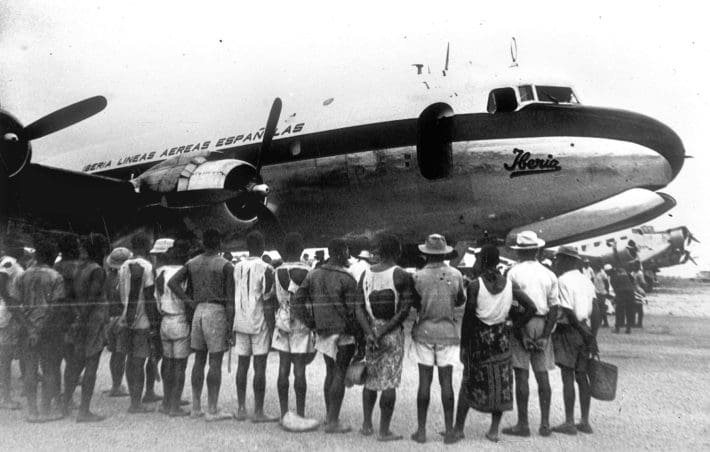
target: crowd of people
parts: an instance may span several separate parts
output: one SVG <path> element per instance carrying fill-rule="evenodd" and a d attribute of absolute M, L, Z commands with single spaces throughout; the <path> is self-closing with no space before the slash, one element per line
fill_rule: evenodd
<path fill-rule="evenodd" d="M 600 268 L 586 276 L 582 259 L 575 247 L 559 247 L 552 270 L 540 262 L 544 242 L 532 230 L 518 234 L 514 248 L 520 262 L 501 273 L 499 249 L 489 244 L 480 249 L 470 278 L 448 264 L 454 250 L 442 235 L 432 234 L 418 247 L 427 263 L 412 272 L 397 266 L 403 247 L 395 234 L 378 233 L 367 245 L 334 238 L 328 245 L 329 259 L 319 256 L 316 267 L 304 260 L 302 235 L 289 232 L 279 250 L 283 262 L 266 259 L 264 236 L 256 230 L 245 237 L 249 256 L 234 263 L 225 257 L 220 232 L 207 229 L 196 252 L 188 240 L 152 239 L 144 233 L 134 234 L 129 248 L 110 248 L 104 235 L 64 236 L 58 241 L 37 236 L 31 262 L 18 238 L 6 237 L 0 268 L 0 408 L 18 410 L 22 406 L 12 398 L 11 371 L 14 358 L 20 362 L 28 422 L 49 422 L 67 417 L 76 409 L 76 422 L 97 422 L 105 418 L 90 409 L 102 348 L 108 348 L 112 385 L 108 397 L 129 397 L 128 413 L 139 414 L 158 410 L 168 416 L 260 422 L 279 422 L 285 430 L 306 431 L 320 428 L 322 420 L 306 418 L 307 368 L 319 351 L 324 357 L 325 433 L 348 433 L 352 428 L 339 418 L 345 390 L 354 383 L 362 384 L 363 419 L 359 433 L 385 442 L 403 438 L 390 429 L 405 357 L 405 320 L 415 311 L 408 356 L 418 365 L 417 427 L 410 439 L 420 443 L 427 442 L 427 416 L 435 367 L 441 389 L 446 445 L 461 441 L 469 408 L 492 415 L 486 438 L 499 442 L 500 434 L 531 436 L 528 409 L 530 367 L 538 384 L 540 407 L 539 435 L 590 433 L 590 383 L 586 365 L 598 351 L 595 338 L 612 285 L 616 296 L 617 330 L 631 308 L 625 309 L 628 297 L 635 297 L 633 276 L 621 284 L 618 270 L 609 277 Z M 237 409 L 231 413 L 219 408 L 224 353 L 231 371 L 232 348 L 236 353 Z M 280 410 L 278 417 L 264 412 L 268 354 L 272 349 L 279 353 L 277 388 Z M 550 427 L 551 388 L 548 373 L 557 366 L 561 369 L 565 423 Z M 194 354 L 191 376 L 191 410 L 182 399 L 189 354 Z M 502 415 L 516 403 L 517 423 L 500 430 Z M 457 398 L 452 384 L 454 367 L 459 361 L 464 367 Z M 253 367 L 253 410 L 246 406 L 249 366 Z M 579 391 L 581 419 L 575 424 L 575 383 Z M 289 409 L 291 368 L 296 410 Z M 372 416 L 379 397 L 380 419 L 376 431 Z M 460 330 L 454 317 L 457 307 L 464 307 Z M 163 397 L 154 392 L 157 378 L 162 377 Z M 82 387 L 78 408 L 73 400 L 77 385 Z M 207 404 L 203 410 L 202 391 L 206 382 Z M 364 363 L 359 382 L 356 363 Z M 121 385 L 125 373 L 127 390 Z"/>

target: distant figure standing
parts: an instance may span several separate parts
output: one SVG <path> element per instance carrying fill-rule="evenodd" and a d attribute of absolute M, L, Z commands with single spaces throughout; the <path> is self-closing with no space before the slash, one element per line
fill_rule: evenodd
<path fill-rule="evenodd" d="M 591 281 L 579 271 L 580 258 L 576 248 L 569 246 L 561 246 L 557 252 L 557 268 L 559 275 L 560 306 L 563 312 L 553 335 L 553 340 L 556 364 L 560 367 L 562 377 L 565 412 L 565 423 L 552 428 L 553 432 L 574 435 L 579 431 L 585 433 L 593 433 L 589 420 L 591 397 L 591 390 L 588 373 L 588 365 L 591 355 L 598 354 L 596 335 L 599 324 L 599 312 L 594 302 L 595 290 Z M 578 384 L 581 413 L 581 422 L 575 425 L 574 420 L 575 392 L 575 379 Z"/>
<path fill-rule="evenodd" d="M 644 306 L 647 302 L 646 293 L 648 286 L 640 261 L 635 261 L 631 263 L 631 277 L 634 283 L 634 315 L 631 316 L 633 320 L 635 316 L 635 322 L 632 322 L 632 325 L 643 329 Z"/>
<path fill-rule="evenodd" d="M 238 358 L 236 381 L 238 404 L 236 419 L 241 421 L 247 419 L 246 400 L 246 391 L 248 371 L 252 355 L 254 359 L 254 375 L 253 379 L 254 401 L 254 413 L 251 422 L 275 422 L 280 418 L 265 416 L 263 408 L 266 384 L 265 379 L 267 360 L 273 332 L 274 306 L 273 294 L 274 280 L 274 271 L 271 265 L 264 260 L 265 237 L 258 231 L 253 231 L 246 236 L 246 244 L 250 256 L 234 265 L 235 307 L 235 319 L 234 323 L 235 347 Z"/>
<path fill-rule="evenodd" d="M 614 303 L 615 301 L 615 328 L 614 332 L 618 334 L 621 327 L 626 326 L 626 334 L 630 334 L 633 321 L 633 315 L 635 307 L 634 296 L 634 283 L 631 277 L 622 266 L 617 266 L 612 272 L 610 276 L 610 282 L 615 294 Z"/>
<path fill-rule="evenodd" d="M 191 331 L 191 348 L 196 352 L 192 372 L 192 408 L 191 417 L 196 418 L 205 415 L 207 421 L 217 421 L 231 418 L 232 416 L 217 409 L 221 382 L 223 355 L 230 343 L 229 331 L 234 320 L 234 292 L 233 265 L 220 255 L 221 235 L 219 231 L 209 228 L 203 234 L 204 252 L 188 261 L 168 282 L 168 288 L 184 303 L 194 309 Z M 208 407 L 206 416 L 202 411 L 201 396 L 204 383 L 204 370 L 209 356 L 209 370 L 207 376 Z M 183 288 L 183 284 L 187 284 L 191 297 Z"/>
<path fill-rule="evenodd" d="M 491 425 L 485 437 L 494 442 L 499 442 L 499 427 L 503 412 L 513 408 L 512 376 L 513 356 L 511 349 L 509 328 L 506 323 L 515 299 L 522 307 L 525 313 L 516 317 L 517 329 L 523 329 L 529 322 L 536 310 L 536 304 L 508 278 L 502 275 L 497 269 L 499 261 L 499 251 L 494 245 L 484 245 L 477 256 L 481 261 L 481 276 L 467 287 L 467 304 L 462 322 L 461 357 L 464 369 L 457 411 L 456 426 L 452 434 L 445 436 L 445 443 L 456 442 L 464 437 L 463 430 L 469 408 L 491 414 Z"/>
<path fill-rule="evenodd" d="M 421 443 L 426 442 L 426 424 L 434 365 L 438 368 L 445 422 L 445 435 L 452 436 L 453 427 L 454 395 L 452 385 L 452 367 L 459 358 L 459 337 L 454 318 L 454 308 L 463 305 L 466 301 L 463 277 L 459 270 L 449 266 L 445 261 L 453 250 L 442 235 L 432 233 L 419 248 L 420 252 L 426 256 L 428 263 L 414 274 L 414 288 L 421 302 L 415 305 L 418 311 L 417 320 L 412 330 L 412 350 L 419 369 L 419 384 L 417 396 L 417 412 L 418 428 L 411 436 L 412 440 Z"/>
<path fill-rule="evenodd" d="M 395 264 L 401 253 L 401 245 L 398 238 L 391 234 L 376 234 L 373 243 L 373 251 L 378 257 L 378 263 L 365 270 L 359 282 L 360 301 L 355 314 L 365 334 L 367 371 L 362 395 L 364 419 L 360 433 L 365 436 L 373 435 L 372 413 L 380 391 L 380 429 L 377 437 L 378 441 L 390 441 L 402 439 L 402 435 L 393 434 L 390 429 L 396 398 L 396 388 L 400 385 L 403 363 L 405 338 L 402 324 L 408 316 L 413 303 L 413 283 L 411 275 Z"/>
<path fill-rule="evenodd" d="M 51 406 L 53 398 L 59 394 L 63 338 L 64 333 L 58 321 L 61 317 L 61 301 L 65 296 L 64 280 L 60 274 L 51 267 L 56 259 L 58 252 L 56 244 L 48 238 L 39 238 L 34 242 L 36 264 L 26 270 L 20 277 L 17 284 L 17 293 L 22 306 L 21 312 L 24 319 L 27 342 L 25 353 L 25 393 L 27 398 L 28 422 L 38 423 L 58 420 L 64 418 L 60 410 L 52 411 Z M 40 408 L 37 407 L 37 388 L 39 365 L 43 373 Z"/>
<path fill-rule="evenodd" d="M 596 302 L 600 313 L 602 325 L 604 327 L 608 327 L 607 310 L 606 302 L 610 295 L 610 280 L 606 270 L 607 266 L 611 267 L 608 263 L 603 267 L 597 263 L 594 267 L 595 272 L 593 280 L 596 294 Z"/>
<path fill-rule="evenodd" d="M 357 284 L 347 268 L 349 254 L 346 242 L 341 239 L 332 239 L 328 246 L 330 256 L 329 260 L 310 272 L 296 293 L 295 304 L 298 317 L 317 332 L 315 348 L 323 354 L 326 366 L 326 374 L 323 388 L 326 408 L 326 423 L 325 432 L 330 434 L 350 432 L 351 428 L 347 425 L 341 424 L 339 417 L 345 390 L 345 378 L 347 369 L 355 352 L 355 335 L 358 330 L 355 317 L 355 309 L 358 297 Z"/>

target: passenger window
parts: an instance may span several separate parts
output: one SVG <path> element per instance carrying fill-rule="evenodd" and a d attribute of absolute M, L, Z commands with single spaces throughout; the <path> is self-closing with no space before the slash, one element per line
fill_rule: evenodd
<path fill-rule="evenodd" d="M 594 247 L 596 247 L 600 246 L 601 242 L 594 242 Z"/>

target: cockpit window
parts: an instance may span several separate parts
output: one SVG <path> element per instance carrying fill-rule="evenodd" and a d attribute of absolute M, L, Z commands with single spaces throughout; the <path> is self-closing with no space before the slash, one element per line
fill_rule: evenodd
<path fill-rule="evenodd" d="M 520 85 L 522 86 L 518 86 L 518 88 L 520 96 L 520 101 L 522 102 L 531 101 L 535 101 L 534 96 L 533 89 L 531 85 Z"/>
<path fill-rule="evenodd" d="M 542 102 L 567 103 L 572 103 L 576 104 L 580 103 L 576 97 L 573 91 L 570 87 L 546 86 L 536 85 L 536 89 L 538 100 Z"/>

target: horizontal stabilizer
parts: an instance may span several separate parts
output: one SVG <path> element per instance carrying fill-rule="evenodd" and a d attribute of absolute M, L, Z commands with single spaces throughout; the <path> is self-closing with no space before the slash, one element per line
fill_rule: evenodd
<path fill-rule="evenodd" d="M 517 233 L 527 230 L 535 231 L 539 236 L 546 241 L 546 246 L 551 247 L 586 239 L 632 227 L 651 220 L 666 212 L 676 205 L 676 201 L 669 195 L 638 188 L 634 188 L 621 193 L 600 202 L 554 217 L 513 229 L 509 233 L 506 238 L 506 245 L 514 244 Z"/>

